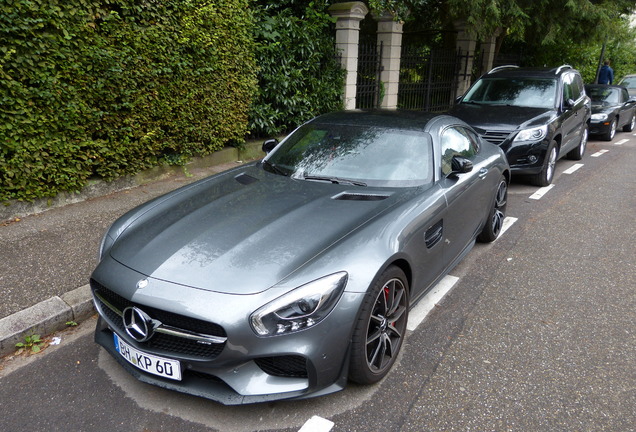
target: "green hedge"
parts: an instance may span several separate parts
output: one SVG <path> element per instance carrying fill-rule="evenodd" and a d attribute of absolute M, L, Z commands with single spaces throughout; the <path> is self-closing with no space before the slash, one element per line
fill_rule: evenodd
<path fill-rule="evenodd" d="M 26 200 L 55 195 L 58 191 L 78 191 L 92 175 L 110 179 L 164 162 L 179 163 L 191 156 L 212 153 L 230 142 L 242 142 L 247 132 L 247 114 L 255 92 L 256 74 L 252 28 L 253 18 L 249 0 L 225 0 L 221 2 L 197 0 L 168 0 L 156 1 L 134 0 L 4 0 L 0 6 L 0 202 L 12 199 Z"/>
<path fill-rule="evenodd" d="M 259 78 L 258 93 L 250 114 L 250 128 L 254 136 L 272 136 L 287 132 L 317 115 L 332 111 L 343 109 L 342 93 L 345 73 L 340 64 L 339 55 L 335 48 L 335 39 L 334 20 L 326 13 L 327 2 L 310 2 L 306 7 L 300 2 L 280 0 L 278 2 L 262 1 L 263 5 L 257 10 L 257 21 L 255 29 L 257 66 L 259 66 Z"/>

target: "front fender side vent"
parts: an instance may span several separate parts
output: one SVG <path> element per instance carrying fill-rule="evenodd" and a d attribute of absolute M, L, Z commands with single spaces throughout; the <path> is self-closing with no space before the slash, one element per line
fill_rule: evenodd
<path fill-rule="evenodd" d="M 426 247 L 429 249 L 436 245 L 443 237 L 443 220 L 440 220 L 428 229 L 425 234 L 425 239 Z"/>

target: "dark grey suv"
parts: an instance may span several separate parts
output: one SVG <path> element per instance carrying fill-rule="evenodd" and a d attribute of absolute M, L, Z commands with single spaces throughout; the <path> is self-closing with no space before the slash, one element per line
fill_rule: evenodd
<path fill-rule="evenodd" d="M 591 103 L 585 92 L 583 81 L 578 71 L 567 65 L 556 68 L 521 68 L 514 66 L 501 66 L 482 76 L 468 91 L 451 110 L 450 114 L 460 118 L 471 125 L 488 141 L 500 146 L 505 152 L 514 175 L 528 176 L 532 184 L 546 186 L 552 182 L 556 161 L 566 154 L 569 159 L 579 160 L 583 157 L 588 139 L 588 128 L 591 115 Z"/>

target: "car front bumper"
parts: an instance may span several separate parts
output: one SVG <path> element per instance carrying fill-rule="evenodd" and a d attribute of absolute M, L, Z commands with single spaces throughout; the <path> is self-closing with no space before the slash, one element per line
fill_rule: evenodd
<path fill-rule="evenodd" d="M 611 122 L 607 121 L 591 121 L 590 123 L 589 130 L 589 134 L 592 135 L 601 135 L 609 133 Z"/>
<path fill-rule="evenodd" d="M 542 169 L 547 152 L 548 142 L 545 140 L 542 141 L 518 144 L 516 143 L 505 142 L 500 146 L 505 153 L 513 175 L 530 175 L 539 173 Z"/>
<path fill-rule="evenodd" d="M 318 396 L 342 390 L 347 382 L 350 342 L 353 327 L 365 293 L 344 292 L 335 307 L 327 317 L 313 327 L 287 334 L 265 337 L 257 336 L 249 324 L 249 316 L 259 305 L 252 300 L 262 300 L 262 296 L 229 295 L 179 286 L 163 281 L 149 278 L 149 286 L 143 290 L 151 292 L 148 296 L 141 295 L 139 290 L 126 289 L 144 276 L 122 266 L 118 271 L 96 271 L 91 280 L 91 289 L 99 318 L 95 332 L 95 341 L 104 348 L 130 373 L 141 381 L 162 387 L 214 400 L 227 405 L 245 404 L 286 399 L 299 399 Z M 128 307 L 137 307 L 155 319 L 172 327 L 196 333 L 227 337 L 223 344 L 208 344 L 157 333 L 147 341 L 139 342 L 127 334 L 122 317 L 113 311 L 113 307 L 121 311 Z M 129 363 L 116 349 L 113 332 L 127 344 L 142 353 L 180 362 L 182 379 L 177 381 L 152 374 Z"/>

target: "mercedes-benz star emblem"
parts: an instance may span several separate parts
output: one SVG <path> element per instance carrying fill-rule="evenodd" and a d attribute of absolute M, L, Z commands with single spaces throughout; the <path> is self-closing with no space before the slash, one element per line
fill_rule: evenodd
<path fill-rule="evenodd" d="M 125 329 L 129 336 L 139 342 L 144 342 L 150 339 L 153 335 L 155 326 L 151 317 L 137 307 L 126 307 L 123 312 L 123 321 Z"/>

